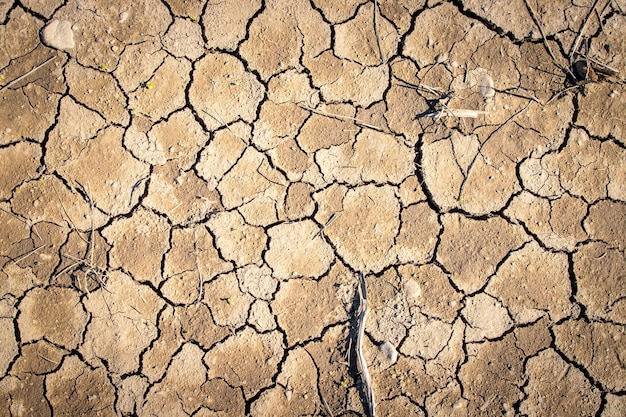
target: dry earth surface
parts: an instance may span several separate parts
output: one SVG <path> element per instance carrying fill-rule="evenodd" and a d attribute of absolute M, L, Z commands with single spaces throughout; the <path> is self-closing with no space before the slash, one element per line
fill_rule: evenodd
<path fill-rule="evenodd" d="M 369 365 L 379 416 L 626 416 L 626 89 L 626 2 L 622 0 L 433 0 L 142 0 L 123 2 L 101 0 L 1 0 L 0 5 L 0 416 L 358 416 L 367 408 L 355 353 L 359 273 L 365 273 L 370 308 L 362 350 Z"/>

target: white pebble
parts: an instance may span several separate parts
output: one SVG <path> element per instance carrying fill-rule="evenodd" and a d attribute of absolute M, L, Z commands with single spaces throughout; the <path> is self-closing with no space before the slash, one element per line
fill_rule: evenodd
<path fill-rule="evenodd" d="M 479 93 L 485 98 L 492 98 L 495 94 L 494 84 L 493 80 L 489 75 L 485 74 L 479 82 L 478 85 L 479 89 Z"/>
<path fill-rule="evenodd" d="M 63 50 L 75 48 L 74 35 L 71 23 L 67 21 L 55 20 L 49 22 L 41 31 L 41 39 L 44 44 L 52 48 Z"/>

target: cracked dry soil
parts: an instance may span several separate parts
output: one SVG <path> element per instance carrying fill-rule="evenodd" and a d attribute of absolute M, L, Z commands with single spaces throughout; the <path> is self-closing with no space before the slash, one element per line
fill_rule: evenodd
<path fill-rule="evenodd" d="M 142 0 L 121 3 L 102 0 L 5 0 L 0 3 L 0 330 L 0 416 L 239 416 L 364 415 L 363 389 L 355 360 L 357 272 L 365 272 L 370 308 L 363 349 L 371 374 L 379 416 L 626 416 L 626 192 L 625 87 L 620 78 L 600 79 L 590 72 L 575 81 L 570 71 L 575 60 L 626 73 L 626 1 L 346 0 Z M 456 110 L 480 111 L 474 119 Z M 59 38 L 41 40 L 56 29 Z"/>

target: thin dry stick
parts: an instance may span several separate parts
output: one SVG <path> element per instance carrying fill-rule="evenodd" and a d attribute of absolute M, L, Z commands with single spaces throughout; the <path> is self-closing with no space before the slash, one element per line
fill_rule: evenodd
<path fill-rule="evenodd" d="M 377 126 L 371 125 L 367 123 L 356 118 L 326 112 L 309 107 L 301 105 L 299 107 L 310 112 L 327 117 L 336 119 L 343 120 L 353 121 L 358 124 L 365 127 L 380 131 L 383 131 L 383 129 Z"/>
<path fill-rule="evenodd" d="M 357 361 L 359 365 L 363 387 L 367 408 L 367 414 L 371 417 L 375 417 L 375 402 L 373 390 L 367 365 L 362 348 L 363 338 L 368 311 L 368 305 L 365 279 L 362 272 L 359 275 L 360 282 L 359 291 L 359 309 L 358 318 L 357 341 L 356 349 Z"/>
<path fill-rule="evenodd" d="M 380 41 L 380 39 L 378 31 L 377 14 L 378 8 L 378 4 L 377 0 L 374 0 L 373 18 L 373 22 L 375 37 L 379 54 L 380 58 L 381 64 L 384 64 L 384 57 Z"/>
<path fill-rule="evenodd" d="M 570 62 L 571 63 L 575 53 L 578 49 L 582 36 L 585 30 L 589 20 L 591 16 L 594 12 L 601 0 L 595 0 L 594 4 L 583 21 L 583 22 L 579 30 L 576 38 L 573 44 L 568 57 Z"/>
<path fill-rule="evenodd" d="M 57 58 L 55 57 L 57 56 L 53 56 L 41 64 L 35 67 L 26 73 L 18 77 L 7 84 L 1 87 L 0 86 L 0 91 L 1 91 L 15 84 L 33 73 L 43 67 L 47 64 Z"/>
<path fill-rule="evenodd" d="M 41 244 L 43 245 L 41 245 L 22 255 L 16 259 L 13 259 L 12 262 L 14 262 L 16 264 L 22 260 L 34 254 L 42 248 L 46 246 L 46 245 Z"/>
<path fill-rule="evenodd" d="M 320 396 L 328 414 L 331 416 L 329 417 L 334 417 L 334 415 L 331 410 L 331 409 L 325 399 L 320 392 Z"/>
<path fill-rule="evenodd" d="M 333 222 L 334 222 L 339 215 L 338 213 L 333 213 L 331 217 L 329 219 L 324 225 L 312 238 L 313 239 L 321 235 L 326 228 Z"/>
<path fill-rule="evenodd" d="M 73 222 L 66 209 L 61 199 L 59 194 L 53 184 L 51 184 L 51 186 L 57 198 L 58 199 L 64 214 L 67 218 L 68 221 L 74 230 L 78 230 L 78 229 Z M 85 243 L 89 242 L 83 238 L 79 232 L 79 236 Z"/>
<path fill-rule="evenodd" d="M 194 249 L 195 263 L 198 276 L 198 296 L 196 300 L 193 304 L 199 303 L 202 299 L 203 295 L 203 278 L 202 273 L 200 267 L 198 255 L 197 238 L 197 229 L 194 229 Z"/>
<path fill-rule="evenodd" d="M 558 66 L 563 70 L 571 77 L 575 80 L 576 78 L 569 68 L 560 66 L 549 44 L 542 26 L 534 10 L 530 4 L 528 0 L 524 0 L 526 6 L 530 14 L 533 21 L 538 28 L 541 34 L 544 45 L 549 54 L 553 60 L 554 64 Z"/>

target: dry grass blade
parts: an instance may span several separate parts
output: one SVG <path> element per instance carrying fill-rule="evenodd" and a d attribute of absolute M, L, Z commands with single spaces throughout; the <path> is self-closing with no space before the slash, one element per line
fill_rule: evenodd
<path fill-rule="evenodd" d="M 534 10 L 530 4 L 528 0 L 524 0 L 527 9 L 530 14 L 533 21 L 539 30 L 541 34 L 544 45 L 547 51 L 551 57 L 555 65 L 568 74 L 571 78 L 575 80 L 576 78 L 570 69 L 566 67 L 559 65 L 557 60 L 549 44 L 546 36 L 542 26 Z M 596 0 L 596 3 L 600 0 Z"/>
<path fill-rule="evenodd" d="M 363 273 L 359 273 L 359 303 L 358 322 L 356 348 L 356 357 L 360 370 L 367 410 L 367 415 L 370 417 L 375 417 L 375 400 L 369 372 L 362 348 L 365 327 L 367 316 L 369 310 L 368 305 L 365 279 Z"/>
<path fill-rule="evenodd" d="M 194 248 L 195 264 L 198 276 L 198 295 L 196 299 L 193 304 L 197 304 L 202 300 L 203 296 L 203 276 L 201 271 L 199 259 L 198 254 L 198 246 L 197 229 L 194 229 Z"/>
<path fill-rule="evenodd" d="M 384 64 L 385 59 L 383 53 L 380 41 L 380 39 L 378 31 L 378 23 L 377 19 L 378 11 L 378 1 L 374 0 L 373 17 L 373 22 L 375 37 L 379 54 L 381 64 Z"/>
<path fill-rule="evenodd" d="M 314 239 L 322 234 L 327 227 L 333 222 L 335 221 L 338 216 L 339 218 L 339 214 L 335 213 L 332 214 L 332 215 L 324 225 L 312 238 L 313 239 Z"/>
<path fill-rule="evenodd" d="M 326 112 L 309 107 L 301 105 L 298 106 L 303 109 L 319 115 L 340 120 L 345 120 L 352 121 L 359 125 L 383 132 L 383 129 L 377 126 L 372 125 L 360 120 L 356 118 L 335 114 Z"/>
<path fill-rule="evenodd" d="M 465 118 L 476 118 L 482 115 L 488 114 L 488 111 L 482 111 L 467 109 L 455 109 L 445 108 L 439 111 L 427 114 L 427 117 L 436 118 L 446 117 Z"/>
<path fill-rule="evenodd" d="M 41 245 L 37 247 L 22 255 L 15 259 L 12 259 L 11 261 L 16 264 L 22 260 L 34 254 L 47 245 Z"/>
<path fill-rule="evenodd" d="M 55 59 L 56 59 L 56 56 L 53 56 L 41 64 L 35 67 L 29 71 L 13 80 L 0 88 L 0 91 L 10 87 L 43 67 Z"/>
<path fill-rule="evenodd" d="M 583 22 L 573 43 L 568 57 L 571 64 L 573 62 L 574 56 L 578 51 L 583 34 L 589 21 L 592 14 L 594 14 L 601 0 L 596 0 L 583 21 Z"/>

